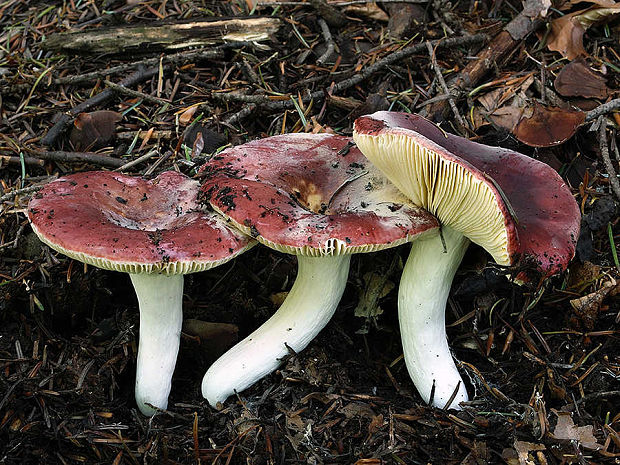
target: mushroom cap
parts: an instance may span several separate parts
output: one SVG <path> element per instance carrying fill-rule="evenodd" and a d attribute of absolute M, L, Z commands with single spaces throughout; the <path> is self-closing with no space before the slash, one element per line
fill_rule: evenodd
<path fill-rule="evenodd" d="M 419 235 L 437 229 L 438 223 L 432 215 L 413 205 L 353 146 L 350 138 L 328 134 L 308 134 L 296 133 L 270 137 L 227 149 L 201 167 L 201 175 L 204 179 L 202 187 L 202 199 L 231 220 L 235 226 L 267 246 L 286 253 L 314 256 L 367 252 L 388 248 L 413 240 Z"/>
<path fill-rule="evenodd" d="M 184 274 L 209 269 L 230 260 L 256 244 L 250 238 L 228 227 L 224 219 L 212 212 L 205 211 L 196 201 L 200 183 L 174 171 L 165 172 L 151 180 L 111 172 L 95 171 L 70 175 L 49 183 L 30 200 L 28 214 L 33 229 L 42 241 L 54 249 L 74 259 L 105 269 L 134 273 Z"/>
<path fill-rule="evenodd" d="M 488 251 L 499 265 L 512 265 L 533 260 L 537 270 L 547 276 L 563 271 L 574 255 L 580 224 L 580 212 L 571 192 L 557 172 L 547 165 L 517 152 L 502 148 L 484 145 L 445 132 L 420 115 L 392 112 L 378 112 L 356 119 L 354 126 L 354 139 L 360 149 L 406 196 L 438 217 L 441 223 L 456 229 Z"/>

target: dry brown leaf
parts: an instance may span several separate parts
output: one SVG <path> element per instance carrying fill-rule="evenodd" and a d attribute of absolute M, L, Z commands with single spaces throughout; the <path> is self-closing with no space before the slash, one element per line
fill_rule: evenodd
<path fill-rule="evenodd" d="M 379 7 L 376 3 L 372 2 L 373 3 L 350 5 L 344 8 L 343 12 L 350 15 L 372 20 L 385 22 L 389 22 L 389 17 L 386 12 Z"/>
<path fill-rule="evenodd" d="M 278 307 L 282 305 L 288 295 L 288 291 L 285 291 L 276 293 L 270 295 L 270 299 L 274 306 Z"/>
<path fill-rule="evenodd" d="M 487 112 L 492 112 L 503 106 L 505 103 L 515 95 L 516 89 L 511 86 L 503 86 L 493 90 L 483 95 L 478 98 L 478 102 L 484 107 Z"/>
<path fill-rule="evenodd" d="M 504 106 L 506 107 L 499 108 L 492 113 L 488 115 L 489 119 L 496 125 L 504 128 L 512 132 L 515 128 L 521 119 L 523 114 L 524 109 L 516 106 Z"/>
<path fill-rule="evenodd" d="M 569 301 L 575 313 L 579 318 L 587 330 L 592 330 L 598 316 L 603 300 L 609 295 L 614 295 L 620 291 L 620 283 L 618 283 L 611 277 L 609 282 L 604 283 L 602 288 L 585 296 Z"/>
<path fill-rule="evenodd" d="M 567 97 L 574 97 L 595 98 L 604 99 L 609 96 L 610 90 L 606 84 L 606 79 L 600 74 L 594 71 L 585 61 L 582 56 L 564 66 L 555 79 L 554 86 L 560 95 Z"/>
<path fill-rule="evenodd" d="M 586 29 L 595 24 L 601 23 L 606 20 L 610 20 L 620 13 L 620 4 L 616 3 L 612 6 L 599 8 L 595 7 L 584 11 L 580 14 L 576 15 L 575 19 Z"/>
<path fill-rule="evenodd" d="M 371 407 L 367 404 L 363 402 L 357 402 L 353 401 L 339 408 L 338 408 L 337 412 L 343 414 L 347 418 L 356 418 L 354 417 L 373 419 L 376 415 L 376 414 Z"/>
<path fill-rule="evenodd" d="M 574 20 L 574 16 L 569 14 L 551 21 L 551 31 L 548 38 L 547 46 L 550 50 L 558 52 L 570 60 L 574 60 L 577 56 L 586 54 L 583 44 L 583 36 L 585 32 L 585 28 L 578 22 Z"/>
<path fill-rule="evenodd" d="M 519 465 L 534 465 L 539 463 L 534 456 L 529 452 L 534 452 L 541 453 L 546 450 L 545 446 L 542 444 L 536 444 L 528 442 L 516 440 L 514 444 L 514 448 L 517 453 L 517 457 Z"/>
<path fill-rule="evenodd" d="M 577 441 L 584 447 L 591 450 L 597 450 L 602 448 L 603 446 L 597 442 L 596 438 L 593 433 L 593 426 L 589 425 L 578 427 L 575 425 L 572 419 L 571 413 L 558 411 L 552 408 L 552 412 L 558 416 L 558 420 L 552 435 L 557 439 Z"/>
<path fill-rule="evenodd" d="M 581 262 L 575 261 L 570 265 L 569 270 L 570 270 L 569 275 L 568 288 L 576 288 L 592 282 L 600 277 L 602 269 L 600 266 L 588 261 Z"/>
<path fill-rule="evenodd" d="M 80 113 L 74 122 L 72 130 L 70 134 L 70 140 L 73 146 L 77 150 L 95 150 L 110 144 L 114 139 L 116 132 L 116 123 L 122 119 L 122 115 L 116 112 L 107 110 L 101 110 L 88 113 Z"/>
<path fill-rule="evenodd" d="M 193 159 L 201 154 L 204 148 L 204 140 L 201 132 L 198 132 L 194 141 L 190 157 Z"/>
<path fill-rule="evenodd" d="M 573 136 L 579 127 L 585 121 L 585 112 L 570 110 L 554 107 L 548 107 L 535 103 L 525 110 L 519 122 L 514 129 L 513 133 L 518 140 L 528 145 L 536 147 L 548 147 L 561 144 Z"/>
<path fill-rule="evenodd" d="M 341 398 L 341 396 L 337 394 L 329 394 L 322 392 L 312 392 L 301 399 L 300 403 L 304 404 L 308 403 L 308 401 L 312 400 L 316 400 L 323 403 L 323 404 L 327 404 Z"/>
<path fill-rule="evenodd" d="M 498 87 L 484 94 L 480 95 L 477 99 L 484 109 L 478 115 L 475 110 L 473 115 L 474 123 L 477 127 L 487 123 L 487 119 L 496 126 L 505 128 L 512 131 L 521 118 L 524 106 L 527 101 L 526 92 L 534 81 L 534 75 L 531 73 L 521 76 L 515 76 L 499 79 L 490 83 L 489 86 L 493 85 Z M 480 121 L 480 116 L 482 117 L 484 122 Z"/>
<path fill-rule="evenodd" d="M 142 142 L 138 150 L 138 152 L 142 150 L 148 143 L 152 135 L 155 128 L 153 127 L 151 128 L 150 128 L 142 138 Z"/>
<path fill-rule="evenodd" d="M 195 319 L 184 319 L 182 329 L 183 333 L 199 339 L 201 347 L 209 359 L 214 360 L 222 354 L 238 340 L 238 327 L 233 324 L 214 322 L 207 322 Z"/>
<path fill-rule="evenodd" d="M 586 54 L 583 44 L 583 36 L 587 28 L 593 24 L 609 20 L 620 13 L 620 4 L 614 3 L 612 6 L 602 7 L 597 6 L 567 14 L 561 17 L 551 21 L 551 31 L 548 38 L 547 47 L 553 51 L 557 51 L 570 60 L 574 59 L 578 56 Z"/>
<path fill-rule="evenodd" d="M 384 418 L 382 414 L 373 417 L 371 421 L 368 426 L 368 434 L 369 438 L 371 437 L 383 426 L 384 422 Z"/>
<path fill-rule="evenodd" d="M 484 111 L 479 107 L 475 106 L 473 110 L 469 115 L 469 119 L 473 126 L 476 133 L 478 129 L 489 124 L 488 119 L 488 113 Z"/>
<path fill-rule="evenodd" d="M 297 412 L 287 412 L 286 415 L 286 428 L 298 432 L 302 432 L 306 430 L 307 424 L 301 417 Z"/>
<path fill-rule="evenodd" d="M 582 3 L 590 3 L 594 5 L 597 5 L 601 7 L 612 7 L 618 3 L 613 0 L 569 0 L 561 5 L 559 8 L 562 11 L 569 9 L 573 6 Z"/>
<path fill-rule="evenodd" d="M 373 272 L 368 272 L 364 274 L 363 279 L 365 285 L 364 289 L 360 292 L 360 298 L 357 306 L 354 312 L 355 316 L 369 318 L 375 317 L 383 313 L 381 309 L 377 304 L 379 300 L 387 295 L 395 286 L 395 285 L 392 281 L 385 279 L 385 277 Z"/>
<path fill-rule="evenodd" d="M 182 112 L 180 116 L 179 117 L 179 123 L 184 126 L 189 124 L 198 108 L 198 105 L 192 105 Z"/>

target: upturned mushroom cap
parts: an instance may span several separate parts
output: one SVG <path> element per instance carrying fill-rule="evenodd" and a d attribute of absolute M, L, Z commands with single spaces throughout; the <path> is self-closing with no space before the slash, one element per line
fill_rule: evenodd
<path fill-rule="evenodd" d="M 82 172 L 67 176 L 50 183 L 32 197 L 28 209 L 28 215 L 33 229 L 42 241 L 54 249 L 72 258 L 104 269 L 135 273 L 183 274 L 205 270 L 227 262 L 256 243 L 250 238 L 229 228 L 220 216 L 206 211 L 196 202 L 200 183 L 174 171 L 165 172 L 152 180 L 110 172 Z"/>
<path fill-rule="evenodd" d="M 306 134 L 296 133 L 265 138 L 225 150 L 202 167 L 202 198 L 233 222 L 234 226 L 272 248 L 287 253 L 311 256 L 334 255 L 380 250 L 407 242 L 438 227 L 437 219 L 423 210 L 414 206 L 353 146 L 350 138 L 327 134 Z"/>
<path fill-rule="evenodd" d="M 356 119 L 354 126 L 354 139 L 362 152 L 415 204 L 423 207 L 438 217 L 441 223 L 450 226 L 487 250 L 499 265 L 512 265 L 532 259 L 538 271 L 547 276 L 563 271 L 574 254 L 580 221 L 579 209 L 569 189 L 559 175 L 548 165 L 514 151 L 480 144 L 445 132 L 429 121 L 418 115 L 393 112 L 379 112 Z"/>

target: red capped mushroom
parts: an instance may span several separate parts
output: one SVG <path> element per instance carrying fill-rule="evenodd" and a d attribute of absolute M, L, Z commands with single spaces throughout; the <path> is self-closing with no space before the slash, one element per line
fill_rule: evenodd
<path fill-rule="evenodd" d="M 203 394 L 214 407 L 235 392 L 243 390 L 276 368 L 291 349 L 297 352 L 303 349 L 329 321 L 337 306 L 346 284 L 351 254 L 380 250 L 404 243 L 437 229 L 437 222 L 430 214 L 408 204 L 400 193 L 352 146 L 350 138 L 324 134 L 288 134 L 255 141 L 226 150 L 203 166 L 203 198 L 240 230 L 275 250 L 297 255 L 299 268 L 297 278 L 284 303 L 267 322 L 215 362 L 206 373 L 202 385 Z"/>
<path fill-rule="evenodd" d="M 354 127 L 354 138 L 360 150 L 415 204 L 425 208 L 441 221 L 445 248 L 437 237 L 414 243 L 402 276 L 399 294 L 399 315 L 405 358 L 410 375 L 423 398 L 429 402 L 433 390 L 433 405 L 444 407 L 451 398 L 453 406 L 467 399 L 467 394 L 449 351 L 445 335 L 444 312 L 451 282 L 470 240 L 485 248 L 498 264 L 507 266 L 526 265 L 546 277 L 562 271 L 574 255 L 580 220 L 579 209 L 571 193 L 559 175 L 548 165 L 511 150 L 479 144 L 445 132 L 429 121 L 417 115 L 392 112 L 379 112 L 356 119 Z"/>
<path fill-rule="evenodd" d="M 148 416 L 156 412 L 149 404 L 157 408 L 166 408 L 179 346 L 182 318 L 183 275 L 212 268 L 230 260 L 255 244 L 251 239 L 227 227 L 222 218 L 199 207 L 197 201 L 198 183 L 177 172 L 166 172 L 151 180 L 109 172 L 86 172 L 63 177 L 49 184 L 32 198 L 28 207 L 28 215 L 33 229 L 42 241 L 55 250 L 77 260 L 105 269 L 129 273 L 138 298 L 140 310 L 140 335 L 136 376 L 135 397 L 140 410 Z"/>

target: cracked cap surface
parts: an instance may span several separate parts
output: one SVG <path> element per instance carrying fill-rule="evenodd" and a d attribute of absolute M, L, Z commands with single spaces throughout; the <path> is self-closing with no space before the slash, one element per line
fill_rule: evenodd
<path fill-rule="evenodd" d="M 331 255 L 374 251 L 395 246 L 413 240 L 419 235 L 438 229 L 437 220 L 430 214 L 410 203 L 352 144 L 350 138 L 327 134 L 307 134 L 295 133 L 265 138 L 227 149 L 201 167 L 203 181 L 201 199 L 230 219 L 235 226 L 267 246 L 283 252 L 312 256 Z"/>

